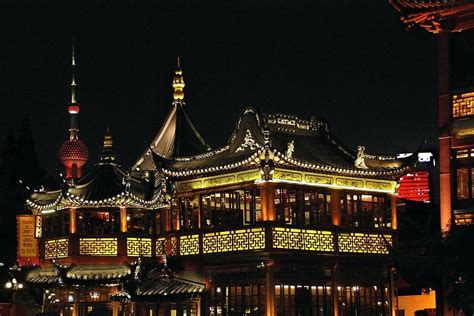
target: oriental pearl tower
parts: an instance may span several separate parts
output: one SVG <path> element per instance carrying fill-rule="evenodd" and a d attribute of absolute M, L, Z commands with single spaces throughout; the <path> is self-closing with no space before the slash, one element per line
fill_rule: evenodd
<path fill-rule="evenodd" d="M 80 111 L 80 107 L 77 101 L 77 96 L 75 76 L 75 69 L 76 65 L 75 60 L 75 55 L 74 42 L 72 48 L 72 70 L 71 93 L 71 100 L 68 107 L 68 111 L 70 118 L 69 139 L 64 142 L 60 147 L 59 152 L 59 157 L 66 170 L 66 180 L 72 180 L 79 179 L 82 175 L 82 168 L 87 161 L 89 152 L 87 147 L 84 142 L 79 139 L 78 134 L 79 131 L 78 126 L 78 115 Z"/>

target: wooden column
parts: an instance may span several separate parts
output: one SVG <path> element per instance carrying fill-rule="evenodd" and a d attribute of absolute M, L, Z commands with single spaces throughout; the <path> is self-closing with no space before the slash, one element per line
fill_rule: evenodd
<path fill-rule="evenodd" d="M 393 230 L 396 230 L 398 228 L 397 209 L 397 197 L 394 195 L 392 195 L 391 198 L 391 226 Z"/>
<path fill-rule="evenodd" d="M 261 204 L 262 216 L 262 221 L 275 221 L 276 217 L 274 196 L 275 192 L 275 187 L 274 183 L 267 181 L 260 183 L 259 187 L 260 187 Z"/>
<path fill-rule="evenodd" d="M 265 298 L 266 312 L 266 316 L 273 316 L 276 314 L 275 311 L 275 289 L 274 278 L 273 273 L 274 261 L 267 261 L 265 264 Z"/>
<path fill-rule="evenodd" d="M 167 232 L 171 231 L 171 217 L 170 215 L 171 209 L 165 209 L 163 210 L 164 214 L 164 221 L 165 225 L 164 226 L 165 232 Z"/>
<path fill-rule="evenodd" d="M 393 316 L 397 316 L 398 310 L 398 303 L 396 297 L 394 283 L 394 268 L 390 267 L 388 269 L 389 278 L 389 282 L 388 287 L 389 285 L 390 304 L 389 305 L 391 309 L 391 315 Z"/>
<path fill-rule="evenodd" d="M 74 298 L 73 309 L 71 313 L 71 316 L 78 316 L 79 314 L 79 310 L 78 312 L 79 307 L 79 303 L 78 305 L 79 299 L 78 290 L 76 289 L 74 289 Z"/>
<path fill-rule="evenodd" d="M 118 302 L 112 302 L 112 316 L 119 316 L 119 311 L 120 303 Z"/>
<path fill-rule="evenodd" d="M 178 200 L 177 208 L 175 213 L 171 212 L 172 220 L 172 227 L 174 231 L 176 231 L 180 230 L 180 212 L 182 211 L 181 204 L 182 204 L 180 200 Z"/>
<path fill-rule="evenodd" d="M 331 193 L 330 209 L 331 215 L 331 223 L 336 226 L 340 226 L 342 221 L 341 215 L 340 196 L 340 191 L 338 190 L 332 190 Z"/>
<path fill-rule="evenodd" d="M 77 213 L 75 208 L 70 208 L 69 211 L 69 233 L 71 234 L 75 234 L 77 230 L 77 224 L 76 219 Z"/>
<path fill-rule="evenodd" d="M 449 32 L 443 32 L 438 35 L 438 103 L 439 125 L 440 132 L 439 137 L 439 156 L 440 188 L 440 218 L 441 230 L 444 231 L 449 228 L 452 216 L 452 203 L 451 201 L 452 195 L 451 152 L 451 120 L 452 112 L 451 97 L 449 92 L 450 86 L 450 36 Z"/>
<path fill-rule="evenodd" d="M 331 274 L 331 280 L 332 296 L 333 308 L 334 316 L 339 316 L 339 312 L 338 295 L 338 287 L 336 277 L 336 267 L 335 265 L 332 269 Z"/>
<path fill-rule="evenodd" d="M 125 233 L 127 232 L 127 215 L 126 208 L 122 207 L 121 209 L 120 207 L 120 232 Z"/>
<path fill-rule="evenodd" d="M 192 201 L 193 209 L 194 211 L 194 208 L 197 208 L 197 228 L 200 229 L 202 224 L 201 223 L 201 217 L 202 219 L 201 211 L 200 198 L 199 194 L 198 194 L 194 196 Z"/>

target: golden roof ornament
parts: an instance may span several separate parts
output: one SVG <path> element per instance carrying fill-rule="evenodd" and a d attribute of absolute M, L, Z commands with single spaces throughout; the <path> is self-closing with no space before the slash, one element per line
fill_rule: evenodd
<path fill-rule="evenodd" d="M 184 90 L 185 84 L 184 80 L 183 73 L 180 66 L 180 59 L 181 58 L 177 57 L 177 69 L 175 70 L 175 74 L 173 79 L 172 86 L 174 90 L 173 95 L 173 99 L 176 101 L 185 99 L 184 98 Z"/>
<path fill-rule="evenodd" d="M 103 162 L 107 161 L 112 162 L 116 159 L 114 150 L 113 145 L 113 139 L 108 126 L 107 129 L 103 139 L 103 142 L 102 151 L 100 155 L 100 160 Z"/>
<path fill-rule="evenodd" d="M 106 134 L 104 135 L 103 142 L 103 149 L 109 149 L 113 148 L 113 142 L 112 135 L 111 135 L 109 127 L 107 127 Z"/>

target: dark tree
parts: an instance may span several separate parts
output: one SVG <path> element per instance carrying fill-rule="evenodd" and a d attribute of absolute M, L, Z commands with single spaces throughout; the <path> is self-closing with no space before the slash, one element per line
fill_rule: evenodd
<path fill-rule="evenodd" d="M 0 240 L 4 241 L 0 261 L 6 264 L 13 264 L 16 258 L 16 215 L 26 213 L 25 204 L 25 199 L 34 188 L 38 188 L 43 181 L 44 171 L 39 167 L 32 132 L 28 118 L 26 116 L 21 122 L 18 132 L 18 136 L 16 139 L 12 130 L 9 130 L 5 140 L 0 148 L 0 202 L 2 206 L 2 210 L 0 213 Z"/>
<path fill-rule="evenodd" d="M 25 116 L 21 123 L 18 134 L 16 157 L 17 161 L 16 166 L 18 176 L 27 187 L 35 188 L 42 184 L 44 175 L 44 171 L 39 166 L 33 136 L 33 134 L 28 116 Z"/>

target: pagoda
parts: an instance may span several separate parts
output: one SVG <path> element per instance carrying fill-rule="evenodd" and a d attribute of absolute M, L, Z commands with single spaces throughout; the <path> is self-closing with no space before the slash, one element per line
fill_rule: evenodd
<path fill-rule="evenodd" d="M 398 178 L 414 167 L 416 154 L 400 159 L 393 155 L 369 154 L 362 145 L 353 151 L 334 136 L 326 121 L 313 117 L 307 119 L 291 114 L 263 113 L 256 107 L 244 107 L 229 139 L 221 146 L 211 149 L 201 136 L 185 110 L 183 72 L 178 61 L 172 85 L 174 90 L 171 108 L 156 136 L 128 171 L 118 165 L 110 132 L 105 133 L 101 155 L 89 174 L 65 182 L 62 190 L 33 193 L 26 204 L 41 220 L 37 222 L 41 248 L 42 266 L 27 272 L 30 284 L 49 288 L 45 300 L 45 311 L 62 311 L 64 315 L 83 315 L 103 308 L 113 315 L 364 315 L 392 315 L 394 308 L 394 289 L 390 251 L 396 246 L 397 215 L 395 190 Z"/>

